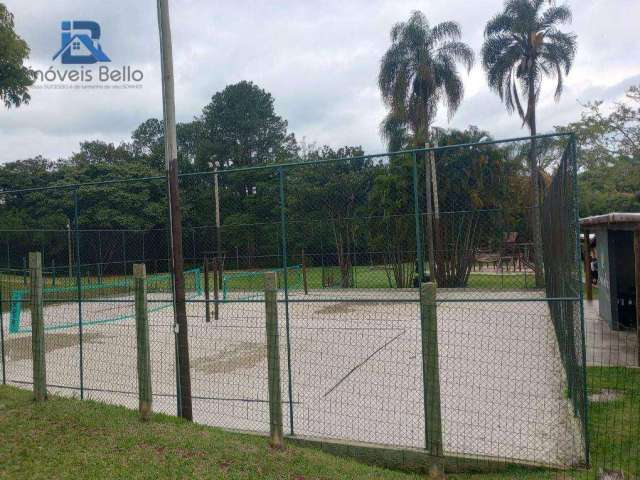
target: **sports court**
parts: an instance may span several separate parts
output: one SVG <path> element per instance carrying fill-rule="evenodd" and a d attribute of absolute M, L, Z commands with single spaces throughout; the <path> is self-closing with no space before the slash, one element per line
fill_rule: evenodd
<path fill-rule="evenodd" d="M 567 383 L 547 301 L 541 292 L 449 290 L 438 290 L 438 340 L 444 446 L 445 454 L 495 458 L 547 465 L 565 466 L 580 463 L 584 455 L 580 424 L 567 397 Z M 311 290 L 307 294 L 290 291 L 288 303 L 280 293 L 278 305 L 285 433 L 290 430 L 290 406 L 296 435 L 424 449 L 424 416 L 419 305 L 417 290 L 364 289 L 338 290 Z M 220 319 L 206 323 L 204 297 L 193 290 L 188 300 L 189 333 L 194 420 L 204 424 L 249 431 L 268 431 L 265 307 L 260 295 L 237 292 L 220 305 Z M 136 344 L 133 295 L 123 295 L 83 300 L 82 379 L 85 398 L 120 404 L 133 408 L 137 407 Z M 45 303 L 47 381 L 51 392 L 80 396 L 80 347 L 77 324 L 78 302 Z M 150 292 L 148 297 L 154 410 L 174 415 L 176 411 L 176 383 L 173 316 L 170 295 Z M 29 331 L 10 333 L 6 330 L 7 380 L 31 378 L 31 348 Z M 288 403 L 289 379 L 287 365 L 290 360 L 293 403 Z M 29 310 L 22 310 L 20 325 L 29 325 Z M 286 319 L 288 306 L 290 358 L 287 354 Z"/>

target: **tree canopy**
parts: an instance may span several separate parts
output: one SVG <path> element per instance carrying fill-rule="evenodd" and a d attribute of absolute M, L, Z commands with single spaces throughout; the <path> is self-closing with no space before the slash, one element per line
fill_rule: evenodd
<path fill-rule="evenodd" d="M 35 77 L 34 71 L 23 64 L 30 54 L 30 49 L 25 41 L 14 32 L 14 18 L 3 3 L 0 3 L 0 98 L 7 108 L 18 107 L 24 103 L 28 103 L 30 99 L 28 88 L 33 84 Z"/>

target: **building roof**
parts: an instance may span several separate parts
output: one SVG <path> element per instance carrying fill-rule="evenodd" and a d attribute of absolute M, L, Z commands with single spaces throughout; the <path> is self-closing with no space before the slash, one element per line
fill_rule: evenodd
<path fill-rule="evenodd" d="M 616 230 L 640 230 L 640 213 L 620 212 L 614 212 L 608 214 L 593 216 L 580 219 L 580 225 L 582 229 L 587 229 L 587 227 L 598 228 L 604 228 Z"/>

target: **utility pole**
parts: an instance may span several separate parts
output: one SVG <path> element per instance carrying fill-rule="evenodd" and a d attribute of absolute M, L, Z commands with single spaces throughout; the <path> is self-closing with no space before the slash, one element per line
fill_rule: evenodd
<path fill-rule="evenodd" d="M 178 383 L 178 416 L 192 421 L 192 407 L 187 319 L 186 312 L 184 276 L 184 265 L 182 243 L 182 223 L 178 182 L 177 146 L 176 133 L 175 102 L 172 50 L 168 0 L 157 0 L 161 55 L 163 104 L 163 108 L 165 132 L 165 154 L 167 173 L 169 211 L 171 231 L 171 257 L 173 277 L 174 311 L 174 329 L 176 336 L 176 356 Z"/>

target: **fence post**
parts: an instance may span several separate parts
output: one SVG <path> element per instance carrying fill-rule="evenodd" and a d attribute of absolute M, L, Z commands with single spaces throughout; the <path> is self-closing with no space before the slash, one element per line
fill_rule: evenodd
<path fill-rule="evenodd" d="M 302 275 L 304 294 L 307 295 L 308 293 L 307 268 L 306 270 L 305 252 L 304 249 L 302 250 L 301 259 Z"/>
<path fill-rule="evenodd" d="M 47 398 L 46 387 L 46 373 L 45 354 L 44 331 L 43 306 L 43 289 L 42 266 L 42 257 L 40 252 L 29 252 L 29 258 L 30 280 L 30 303 L 32 327 L 33 384 L 35 401 L 39 402 L 43 401 Z"/>
<path fill-rule="evenodd" d="M 266 321 L 267 350 L 268 370 L 268 387 L 269 403 L 270 425 L 270 443 L 273 448 L 283 448 L 283 426 L 280 369 L 279 340 L 277 305 L 277 273 L 273 272 L 269 272 L 265 274 L 265 299 Z"/>
<path fill-rule="evenodd" d="M 433 456 L 443 456 L 440 393 L 438 342 L 436 295 L 436 284 L 431 282 L 421 284 L 420 297 L 422 358 L 425 420 L 425 438 L 426 448 Z"/>
<path fill-rule="evenodd" d="M 23 286 L 26 290 L 27 286 L 27 261 L 26 257 L 23 257 L 23 267 L 22 271 L 23 281 Z"/>
<path fill-rule="evenodd" d="M 140 419 L 144 421 L 149 419 L 152 412 L 152 388 L 150 358 L 149 335 L 148 313 L 146 283 L 146 269 L 144 264 L 134 264 L 133 269 L 135 293 L 136 330 L 137 348 L 137 365 L 138 381 L 139 409 Z"/>
<path fill-rule="evenodd" d="M 209 283 L 209 260 L 205 255 L 203 269 L 204 273 L 204 282 L 205 304 L 205 319 L 208 324 L 211 320 L 210 309 L 210 305 L 209 300 L 210 302 Z"/>
<path fill-rule="evenodd" d="M 217 320 L 219 319 L 219 296 L 220 266 L 217 255 L 213 258 L 214 278 L 213 277 L 214 284 L 214 319 Z"/>
<path fill-rule="evenodd" d="M 125 277 L 127 274 L 127 269 L 126 265 L 127 261 L 126 256 L 126 232 L 124 229 L 122 232 L 122 244 L 123 264 L 123 273 Z"/>

